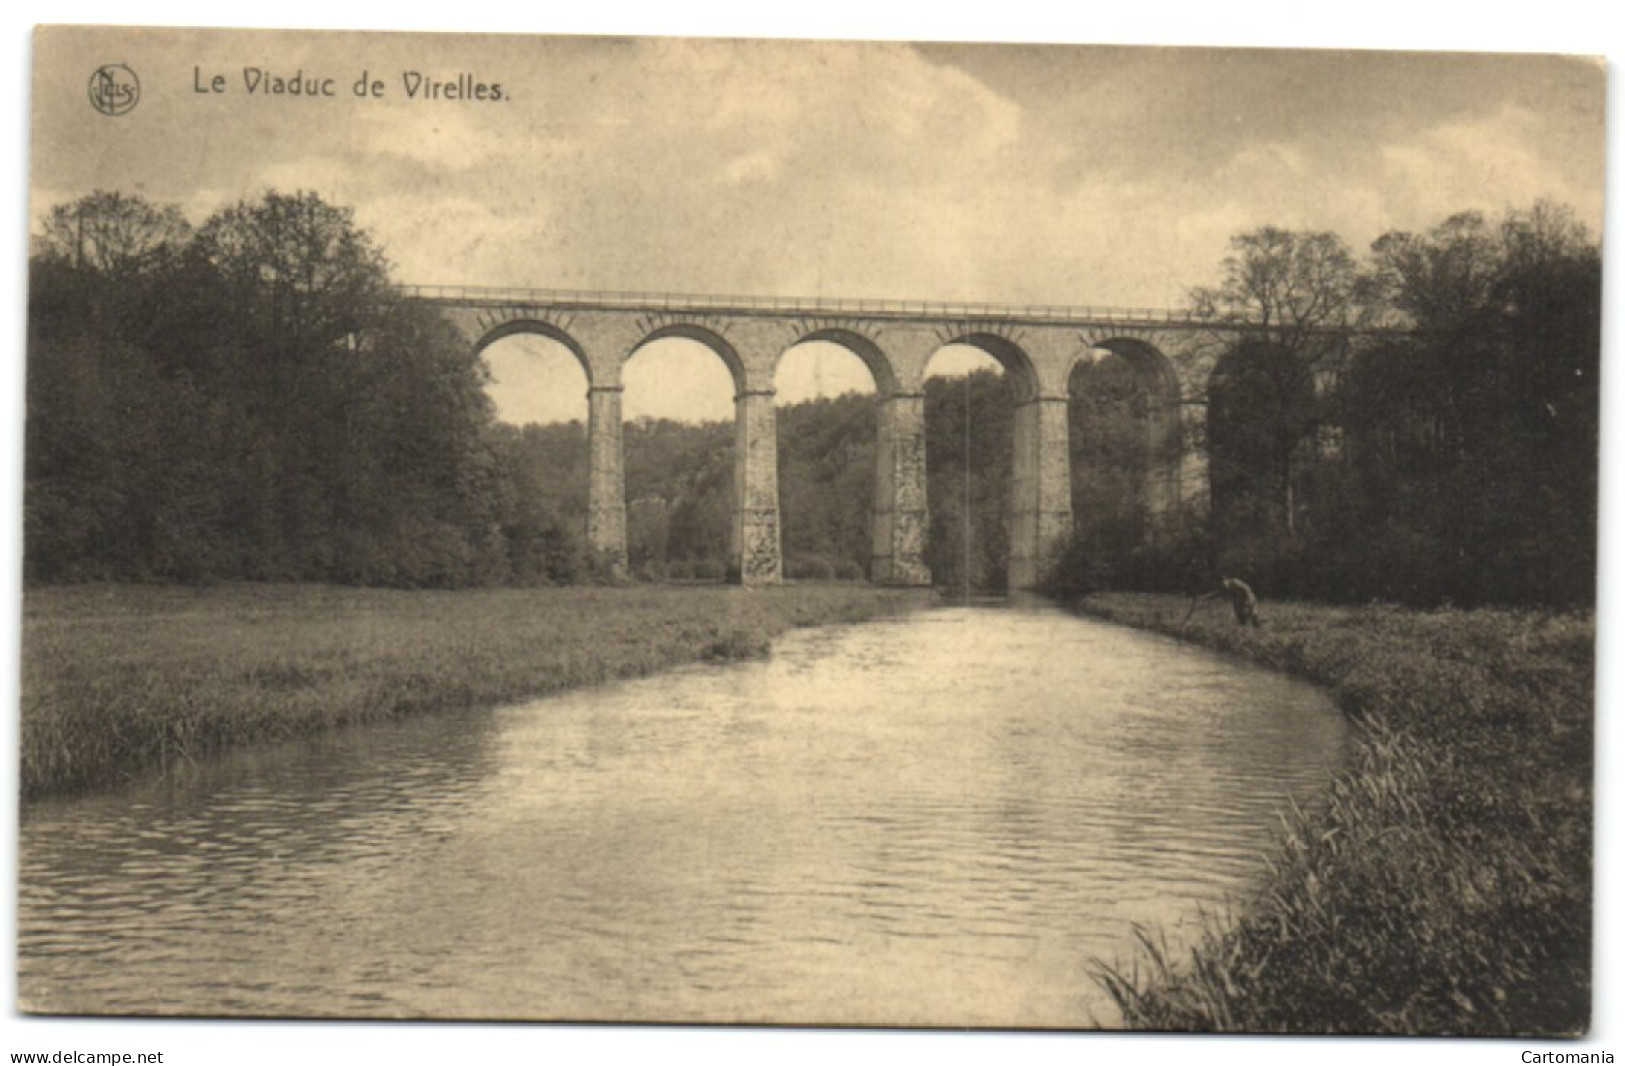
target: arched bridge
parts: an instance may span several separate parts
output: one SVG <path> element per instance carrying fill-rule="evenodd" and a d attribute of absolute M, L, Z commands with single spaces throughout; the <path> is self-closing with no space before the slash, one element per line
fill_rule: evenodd
<path fill-rule="evenodd" d="M 621 407 L 623 364 L 644 344 L 673 335 L 706 344 L 722 359 L 734 379 L 736 398 L 735 492 L 730 554 L 732 574 L 744 584 L 776 583 L 782 577 L 774 382 L 780 356 L 796 344 L 816 340 L 840 344 L 864 361 L 873 376 L 879 400 L 870 577 L 883 584 L 928 585 L 924 383 L 930 356 L 948 344 L 971 344 L 997 359 L 1014 382 L 1013 474 L 1009 500 L 1009 587 L 1032 588 L 1073 528 L 1067 408 L 1073 369 L 1110 351 L 1126 359 L 1138 374 L 1149 398 L 1146 426 L 1154 468 L 1145 488 L 1147 509 L 1155 515 L 1206 492 L 1206 472 L 1196 450 L 1184 446 L 1204 418 L 1206 381 L 1213 361 L 1201 339 L 1211 326 L 1179 311 L 858 300 L 785 299 L 409 285 L 401 295 L 436 305 L 476 350 L 514 333 L 537 333 L 561 343 L 579 359 L 589 383 L 588 545 L 613 568 L 625 570 L 627 546 Z"/>

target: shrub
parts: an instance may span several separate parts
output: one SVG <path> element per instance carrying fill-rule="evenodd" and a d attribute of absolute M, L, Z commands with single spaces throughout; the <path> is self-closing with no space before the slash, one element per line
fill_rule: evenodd
<path fill-rule="evenodd" d="M 844 558 L 836 561 L 834 576 L 836 580 L 847 581 L 862 581 L 867 579 L 866 569 L 854 560 Z"/>
<path fill-rule="evenodd" d="M 692 576 L 695 581 L 722 581 L 726 574 L 726 566 L 719 560 L 708 558 L 692 560 Z"/>
<path fill-rule="evenodd" d="M 826 581 L 833 580 L 835 576 L 835 567 L 828 557 L 820 554 L 797 554 L 787 558 L 784 563 L 784 577 L 794 580 L 809 580 Z"/>

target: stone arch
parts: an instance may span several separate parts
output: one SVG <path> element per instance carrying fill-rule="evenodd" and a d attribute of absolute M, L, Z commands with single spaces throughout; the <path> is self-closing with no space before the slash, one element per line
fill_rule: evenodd
<path fill-rule="evenodd" d="M 996 360 L 1009 376 L 1015 401 L 1019 404 L 1031 402 L 1039 397 L 1041 391 L 1039 373 L 1035 362 L 1020 342 L 1019 333 L 999 327 L 969 327 L 938 332 L 938 339 L 942 347 L 952 344 L 962 344 L 977 348 Z"/>
<path fill-rule="evenodd" d="M 835 346 L 865 366 L 873 389 L 874 437 L 860 446 L 868 448 L 868 508 L 860 515 L 844 509 L 832 516 L 837 521 L 813 527 L 801 520 L 813 508 L 801 494 L 809 489 L 808 478 L 824 481 L 822 493 L 812 497 L 827 506 L 830 499 L 857 502 L 849 478 L 859 475 L 855 454 L 849 453 L 838 467 L 825 462 L 786 481 L 785 467 L 780 467 L 780 512 L 787 571 L 792 577 L 816 576 L 821 572 L 840 577 L 842 569 L 855 563 L 874 581 L 898 584 L 918 583 L 919 547 L 906 539 L 911 535 L 903 529 L 915 508 L 923 509 L 923 491 L 911 494 L 909 464 L 923 462 L 922 441 L 910 421 L 922 408 L 919 396 L 901 397 L 895 368 L 874 337 L 845 323 L 800 322 L 772 362 L 775 388 L 788 359 L 800 346 L 821 343 Z M 777 427 L 784 433 L 787 412 L 779 407 Z M 829 494 L 830 482 L 844 482 L 844 492 Z M 806 543 L 810 530 L 817 530 L 817 545 Z M 912 401 L 913 413 L 902 411 Z"/>
<path fill-rule="evenodd" d="M 1262 370 L 1277 378 L 1298 378 L 1292 354 L 1281 345 L 1256 337 L 1242 337 L 1222 352 L 1214 362 L 1208 377 L 1208 389 L 1211 394 L 1216 382 L 1221 386 L 1252 369 Z"/>
<path fill-rule="evenodd" d="M 891 361 L 875 339 L 849 326 L 835 325 L 812 325 L 798 329 L 792 336 L 792 340 L 775 357 L 774 372 L 785 357 L 795 347 L 805 343 L 822 341 L 835 344 L 850 352 L 862 361 L 871 374 L 877 396 L 883 402 L 899 392 L 898 375 Z"/>
<path fill-rule="evenodd" d="M 1161 523 L 1179 507 L 1182 482 L 1183 437 L 1180 381 L 1171 360 L 1151 342 L 1134 336 L 1107 336 L 1087 339 L 1091 349 L 1073 359 L 1068 377 L 1069 407 L 1069 445 L 1074 463 L 1073 503 L 1081 525 L 1101 535 L 1112 525 L 1117 536 L 1153 537 Z M 1090 394 L 1090 377 L 1098 377 L 1107 389 L 1123 381 L 1113 381 L 1113 366 L 1123 366 L 1133 384 L 1132 395 L 1104 398 L 1105 404 L 1129 404 L 1137 426 L 1113 441 L 1091 433 L 1089 409 L 1104 399 Z M 1136 483 L 1116 487 L 1133 495 L 1128 499 L 1103 500 L 1089 489 L 1126 471 Z M 1113 470 L 1099 471 L 1102 455 L 1088 455 L 1086 451 L 1119 449 L 1127 453 L 1113 458 Z"/>
<path fill-rule="evenodd" d="M 649 495 L 626 499 L 628 562 L 634 574 L 662 579 L 670 566 L 678 577 L 721 577 L 724 573 L 738 581 L 738 515 L 740 488 L 740 447 L 737 438 L 730 446 L 725 465 L 708 458 L 696 466 L 685 466 L 681 478 Z M 635 328 L 622 333 L 613 349 L 627 401 L 635 407 L 653 401 L 661 418 L 715 420 L 729 400 L 736 411 L 745 387 L 744 367 L 737 350 L 715 323 L 659 314 L 640 317 Z M 661 433 L 660 424 L 635 422 L 623 428 L 625 460 L 631 469 L 661 455 L 644 431 Z M 692 341 L 680 350 L 660 350 L 659 341 Z M 721 493 L 728 512 L 720 515 L 713 506 Z M 680 395 L 700 405 L 673 401 Z M 719 362 L 725 376 L 717 376 Z"/>
<path fill-rule="evenodd" d="M 782 577 L 782 553 L 778 517 L 777 452 L 772 380 L 763 376 L 771 371 L 772 360 L 763 360 L 759 345 L 742 353 L 724 331 L 724 321 L 716 316 L 679 316 L 653 312 L 639 319 L 636 341 L 626 348 L 621 367 L 652 343 L 673 337 L 692 341 L 706 347 L 721 359 L 734 383 L 735 424 L 733 450 L 731 519 L 728 532 L 726 573 L 729 582 L 749 585 L 777 583 Z"/>
<path fill-rule="evenodd" d="M 1206 396 L 1210 411 L 1210 433 L 1215 409 L 1230 403 L 1240 404 L 1243 409 L 1231 412 L 1219 411 L 1221 420 L 1228 416 L 1244 417 L 1250 424 L 1267 428 L 1269 432 L 1287 436 L 1312 420 L 1317 392 L 1313 374 L 1284 347 L 1257 339 L 1243 339 L 1229 348 L 1216 359 L 1206 382 Z"/>
<path fill-rule="evenodd" d="M 1109 336 L 1088 341 L 1090 348 L 1107 351 L 1127 362 L 1141 380 L 1149 393 L 1168 406 L 1178 406 L 1181 392 L 1178 376 L 1171 360 L 1155 345 L 1143 339 L 1130 336 Z M 1078 353 L 1070 372 L 1076 374 L 1079 364 L 1089 361 L 1089 351 Z"/>
<path fill-rule="evenodd" d="M 1242 338 L 1216 360 L 1207 380 L 1207 424 L 1211 513 L 1221 567 L 1248 573 L 1274 555 L 1274 538 L 1294 535 L 1304 448 L 1311 445 L 1316 411 L 1315 384 L 1303 365 L 1288 350 L 1258 338 Z"/>
<path fill-rule="evenodd" d="M 982 423 L 983 440 L 990 433 L 1008 432 L 1009 475 L 997 478 L 1005 493 L 1001 526 L 982 529 L 980 560 L 969 565 L 985 581 L 988 576 L 986 567 L 1004 554 L 1004 586 L 1010 590 L 1035 588 L 1057 543 L 1070 533 L 1071 519 L 1065 433 L 1065 401 L 1045 394 L 1039 366 L 1019 328 L 1003 323 L 969 323 L 948 325 L 935 331 L 937 347 L 920 371 L 925 375 L 938 350 L 952 344 L 970 346 L 992 358 L 1004 371 L 1011 417 L 1004 431 L 997 424 Z M 935 560 L 939 578 L 966 568 L 944 545 L 953 540 L 952 507 L 939 511 L 927 510 L 931 533 L 928 561 Z M 981 514 L 989 484 L 983 476 Z"/>
<path fill-rule="evenodd" d="M 623 577 L 626 573 L 624 475 L 621 445 L 620 388 L 616 366 L 599 361 L 596 365 L 590 351 L 568 326 L 572 320 L 566 315 L 564 324 L 513 309 L 497 309 L 451 316 L 465 337 L 472 337 L 473 352 L 479 353 L 510 336 L 533 335 L 550 339 L 569 351 L 581 368 L 587 384 L 587 435 L 588 439 L 587 508 L 582 518 L 586 543 L 592 556 L 592 566 L 613 578 Z"/>
<path fill-rule="evenodd" d="M 680 338 L 696 342 L 712 350 L 723 362 L 734 382 L 736 394 L 745 393 L 752 385 L 744 360 L 734 346 L 717 327 L 705 323 L 687 320 L 676 320 L 662 323 L 649 323 L 642 332 L 642 336 L 621 357 L 622 367 L 640 351 L 656 341 L 669 338 Z"/>

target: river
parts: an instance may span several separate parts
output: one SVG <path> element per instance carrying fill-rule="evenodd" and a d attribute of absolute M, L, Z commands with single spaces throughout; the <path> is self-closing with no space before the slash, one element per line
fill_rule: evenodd
<path fill-rule="evenodd" d="M 1175 948 L 1193 938 L 1200 913 L 1220 911 L 1255 887 L 1280 814 L 1291 802 L 1312 804 L 1346 756 L 1346 724 L 1318 689 L 1173 642 L 1042 608 L 942 609 L 869 624 L 797 631 L 779 640 L 768 661 L 686 667 L 661 676 L 519 704 L 369 727 L 228 757 L 109 793 L 32 805 L 23 813 L 19 869 L 19 999 L 28 1010 L 81 1013 L 553 1019 L 1072 1028 L 1115 1025 L 1115 1008 L 1090 977 L 1095 961 L 1133 958 L 1135 923 L 1161 928 Z"/>

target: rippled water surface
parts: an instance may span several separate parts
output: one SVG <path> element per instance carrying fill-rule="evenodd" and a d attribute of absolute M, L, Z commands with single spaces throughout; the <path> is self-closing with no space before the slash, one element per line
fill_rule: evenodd
<path fill-rule="evenodd" d="M 265 1014 L 1082 1027 L 1114 1024 L 1115 1010 L 1090 979 L 1091 960 L 1131 956 L 1133 923 L 1161 923 L 1175 943 L 1192 934 L 1197 914 L 1249 890 L 1288 798 L 1311 804 L 1343 757 L 1345 724 L 1317 690 L 1157 638 L 1044 610 L 945 609 L 890 622 L 797 632 L 777 643 L 770 662 L 701 667 L 512 707 L 416 720 L 217 761 L 179 780 L 30 808 L 22 826 L 19 958 L 21 1000 L 29 1009 L 152 1014 Z"/>

